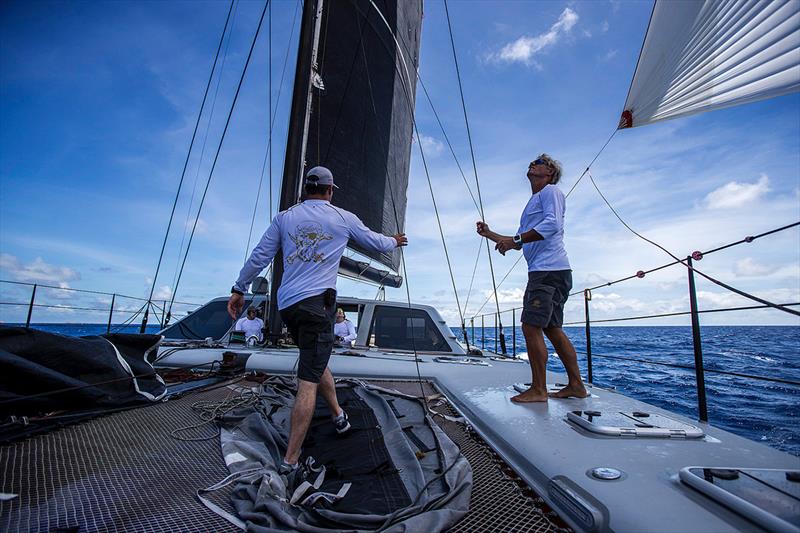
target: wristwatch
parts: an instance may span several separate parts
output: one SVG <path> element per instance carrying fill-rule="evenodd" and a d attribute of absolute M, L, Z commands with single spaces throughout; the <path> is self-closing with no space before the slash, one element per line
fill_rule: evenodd
<path fill-rule="evenodd" d="M 513 236 L 513 241 L 515 245 L 522 245 L 523 243 L 522 238 L 520 234 L 518 234 Z"/>
<path fill-rule="evenodd" d="M 243 296 L 244 294 L 243 292 L 239 290 L 235 288 L 235 286 L 231 288 L 231 293 L 234 294 L 232 293 L 238 294 Z"/>

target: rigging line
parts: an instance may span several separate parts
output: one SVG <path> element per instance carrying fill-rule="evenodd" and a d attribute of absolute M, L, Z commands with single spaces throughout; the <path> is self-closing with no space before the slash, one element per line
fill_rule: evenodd
<path fill-rule="evenodd" d="M 455 162 L 479 215 L 481 211 L 474 196 L 447 134 L 421 76 L 418 66 L 415 69 L 417 79 L 425 94 L 428 102 L 435 116 Z M 394 40 L 400 56 L 410 84 L 410 75 L 402 51 L 401 43 L 395 38 Z M 388 23 L 385 18 L 375 5 L 374 2 L 370 2 L 379 14 L 385 25 L 389 27 Z M 356 9 L 363 15 L 364 14 L 356 5 Z M 406 53 L 410 52 L 406 46 Z M 402 79 L 402 73 L 397 69 L 400 74 Z"/>
<path fill-rule="evenodd" d="M 521 253 L 515 262 L 507 272 L 498 285 L 498 289 L 503 283 L 506 279 L 511 273 L 519 262 L 524 258 L 524 255 Z M 472 318 L 475 318 L 489 301 L 492 297 L 491 293 L 475 313 Z"/>
<path fill-rule="evenodd" d="M 127 327 L 132 324 L 135 319 L 139 316 L 144 309 L 147 303 L 145 303 L 130 317 L 121 324 L 118 325 L 111 333 L 116 333 Z"/>
<path fill-rule="evenodd" d="M 421 377 L 419 365 L 419 358 L 416 343 L 416 335 L 412 326 L 411 333 L 412 346 L 416 371 L 422 399 L 427 413 L 429 408 Z M 409 311 L 409 320 L 413 318 L 413 313 L 410 295 L 410 290 L 407 266 L 406 267 L 404 248 L 401 246 L 397 248 L 400 254 L 402 268 L 405 279 L 405 285 L 408 309 Z M 363 40 L 360 40 L 360 46 L 365 64 L 365 70 L 373 114 L 377 120 L 377 113 L 369 70 L 364 47 Z M 392 187 L 388 187 L 398 234 L 401 230 L 397 208 Z M 382 151 L 388 155 L 387 147 L 383 143 L 381 136 L 377 136 L 381 145 Z M 383 19 L 383 16 L 377 6 L 370 0 L 371 5 Z M 387 177 L 389 176 L 388 159 L 385 163 L 385 169 Z M 408 103 L 410 104 L 410 96 L 406 93 Z M 369 12 L 364 21 L 368 23 Z M 411 109 L 412 122 L 414 120 L 413 113 L 413 109 Z M 387 25 L 390 34 L 394 37 L 389 26 Z"/>
<path fill-rule="evenodd" d="M 272 118 L 273 124 L 277 117 L 277 110 L 279 106 L 288 59 L 291 48 L 291 44 L 293 40 L 293 35 L 295 30 L 297 17 L 302 0 L 298 0 L 295 5 L 295 11 L 293 17 L 292 25 L 288 42 L 285 54 L 284 59 L 275 107 L 275 113 Z M 271 222 L 273 215 L 273 187 L 270 181 L 270 197 L 269 216 Z M 270 159 L 270 165 L 273 163 Z"/>
<path fill-rule="evenodd" d="M 469 348 L 469 341 L 466 332 L 464 316 L 464 312 L 461 307 L 457 289 L 445 237 L 436 202 L 426 158 L 424 152 L 418 127 L 414 114 L 414 110 L 411 104 L 410 87 L 405 87 L 410 84 L 410 79 L 408 84 L 402 84 L 406 103 L 410 113 L 414 131 L 416 135 L 422 161 L 430 191 L 442 243 L 459 314 L 461 326 L 465 341 Z M 363 44 L 363 39 L 359 40 L 361 48 L 368 80 L 370 80 L 369 72 L 369 68 Z M 403 51 L 396 39 L 397 50 L 402 58 Z M 377 119 L 377 113 L 374 105 L 373 112 Z M 383 147 L 383 142 L 381 138 L 381 144 Z M 372 90 L 370 81 L 370 91 Z"/>
<path fill-rule="evenodd" d="M 476 182 L 478 200 L 479 204 L 481 219 L 485 221 L 485 214 L 482 201 L 479 178 L 471 135 L 460 73 L 452 29 L 447 0 L 444 0 L 444 4 L 452 50 L 459 88 L 461 103 L 465 121 L 472 164 Z M 487 254 L 492 282 L 500 331 L 500 336 L 501 350 L 505 356 L 506 350 L 505 337 L 503 331 L 502 321 L 500 314 L 499 299 L 497 293 L 497 286 L 495 277 L 491 252 L 488 239 L 485 238 Z"/>
<path fill-rule="evenodd" d="M 800 312 L 790 309 L 779 304 L 776 304 L 735 288 L 708 275 L 687 264 L 685 261 L 680 259 L 664 247 L 657 243 L 645 237 L 634 230 L 624 221 L 602 193 L 589 172 L 589 178 L 595 189 L 620 222 L 630 231 L 639 238 L 662 250 L 676 261 L 679 262 L 687 268 L 713 283 L 739 295 L 779 310 L 798 316 L 800 316 Z"/>
<path fill-rule="evenodd" d="M 376 5 L 374 1 L 370 0 L 371 5 L 383 22 L 384 26 L 389 30 L 389 34 L 394 41 L 397 54 L 402 63 L 407 76 L 406 83 L 402 83 L 403 92 L 406 98 L 406 104 L 409 108 L 411 119 L 420 149 L 426 174 L 431 191 L 431 195 L 437 215 L 437 222 L 439 222 L 439 227 L 441 235 L 450 274 L 450 278 L 453 285 L 459 316 L 461 320 L 461 328 L 463 332 L 465 341 L 469 347 L 469 342 L 464 321 L 464 315 L 461 309 L 458 296 L 458 291 L 455 286 L 455 282 L 448 252 L 438 215 L 438 209 L 436 209 L 436 201 L 431 184 L 430 176 L 421 143 L 416 120 L 414 116 L 414 109 L 411 103 L 411 98 L 410 94 L 412 90 L 410 76 L 402 47 L 392 32 L 391 28 L 383 15 Z M 402 80 L 402 74 L 395 61 L 395 70 L 397 70 Z M 369 80 L 369 65 L 366 66 L 367 79 Z M 398 218 L 396 212 L 396 207 L 394 207 L 394 200 L 392 197 L 393 206 L 395 210 L 395 218 Z M 362 12 L 355 3 L 353 4 L 357 11 Z M 373 112 L 377 117 L 377 113 L 373 105 Z M 381 44 L 388 48 L 381 38 Z M 366 52 L 364 53 L 364 61 L 366 65 Z M 369 18 L 365 15 L 364 17 L 369 24 Z M 409 306 L 411 305 L 410 294 L 409 295 Z M 505 346 L 505 338 L 502 345 Z M 361 46 L 363 50 L 363 42 Z M 370 92 L 371 90 L 371 82 L 370 84 Z M 405 260 L 403 255 L 403 262 Z"/>
<path fill-rule="evenodd" d="M 202 209 L 213 175 L 221 150 L 240 92 L 261 28 L 266 11 L 272 0 L 267 0 L 262 11 L 249 51 L 226 121 L 209 174 L 194 223 L 183 259 L 179 275 L 174 289 L 170 306 L 174 300 L 182 274 L 190 249 Z"/>
<path fill-rule="evenodd" d="M 568 198 L 586 174 L 589 172 L 590 168 L 599 157 L 619 130 L 615 129 L 601 148 L 587 166 L 575 183 L 565 195 L 565 199 Z M 495 291 L 499 289 L 523 257 L 523 254 L 521 254 L 503 277 L 499 284 L 498 283 Z M 480 312 L 492 296 L 491 294 L 484 302 L 475 314 L 473 318 Z"/>
<path fill-rule="evenodd" d="M 481 211 L 461 166 L 456 155 L 453 147 L 447 134 L 425 85 L 420 76 L 419 69 L 417 69 L 417 77 L 420 85 L 439 125 L 446 142 L 461 176 L 479 215 L 480 215 Z"/>
<path fill-rule="evenodd" d="M 602 153 L 608 145 L 619 130 L 620 129 L 615 129 L 601 148 L 591 161 L 575 183 L 570 189 L 565 196 L 565 199 L 569 197 L 570 195 L 580 182 L 587 173 L 589 172 L 590 168 Z"/>
<path fill-rule="evenodd" d="M 769 235 L 800 225 L 800 222 L 796 222 L 756 235 L 746 237 L 738 241 L 732 242 L 710 250 L 700 252 L 704 257 L 712 253 L 745 243 L 749 243 L 759 238 Z M 637 273 L 632 275 L 611 281 L 593 287 L 589 287 L 569 294 L 571 296 L 581 294 L 587 289 L 591 291 L 597 289 L 617 284 L 638 277 Z M 670 267 L 680 263 L 679 260 L 642 271 L 646 274 Z"/>
<path fill-rule="evenodd" d="M 223 53 L 215 90 L 206 126 L 193 184 L 192 191 L 184 225 L 180 244 L 178 250 L 178 258 L 182 255 L 185 241 L 188 230 L 197 189 L 197 184 L 199 180 L 199 175 L 202 165 L 212 122 L 220 89 L 223 74 L 226 63 L 239 6 L 238 1 L 234 8 L 224 52 Z M 176 261 L 173 279 L 171 286 L 174 287 L 177 279 L 180 266 L 180 262 Z"/>
<path fill-rule="evenodd" d="M 478 263 L 481 255 L 483 243 L 479 241 L 478 251 L 476 257 L 473 269 L 472 275 L 468 292 L 464 308 L 464 313 L 466 316 L 469 301 L 471 294 L 475 277 L 476 272 Z"/>
<path fill-rule="evenodd" d="M 234 0 L 231 0 L 224 27 L 219 42 L 212 67 L 205 90 L 200 110 L 197 117 L 186 158 L 184 164 L 179 183 L 178 189 L 175 196 L 168 224 L 165 234 L 150 292 L 148 299 L 150 301 L 153 295 L 164 254 L 165 249 L 181 190 L 199 125 L 212 81 L 213 76 L 222 46 L 234 4 Z"/>
<path fill-rule="evenodd" d="M 273 130 L 272 107 L 272 9 L 270 4 L 268 11 L 268 92 L 268 132 L 267 149 L 264 156 L 255 199 L 251 222 L 248 234 L 248 238 L 244 253 L 244 262 L 248 260 L 253 229 L 260 198 L 267 162 L 269 159 L 269 188 L 271 193 L 272 183 L 272 136 Z"/>

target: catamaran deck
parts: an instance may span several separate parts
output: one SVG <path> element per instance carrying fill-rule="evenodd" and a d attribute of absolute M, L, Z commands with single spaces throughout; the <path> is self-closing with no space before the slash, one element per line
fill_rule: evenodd
<path fill-rule="evenodd" d="M 528 362 L 419 354 L 419 377 L 433 383 L 461 413 L 489 445 L 550 505 L 576 530 L 713 532 L 759 530 L 756 525 L 681 482 L 678 476 L 680 470 L 687 466 L 790 469 L 800 469 L 800 459 L 705 424 L 691 420 L 609 390 L 593 387 L 591 397 L 584 399 L 551 400 L 546 404 L 516 404 L 509 400 L 515 393 L 513 386 L 528 381 L 530 374 Z M 624 412 L 666 416 L 689 427 L 700 428 L 706 435 L 700 438 L 686 438 L 673 431 L 672 438 L 638 437 L 627 436 L 615 437 L 596 434 L 567 419 L 572 411 L 612 413 Z M 330 367 L 336 377 L 396 380 L 418 380 L 417 366 L 410 355 L 375 350 L 355 352 L 363 356 L 346 355 L 339 350 L 331 356 Z M 246 369 L 289 375 L 294 374 L 297 352 L 292 349 L 245 349 L 232 350 L 249 356 Z M 223 349 L 184 349 L 159 361 L 164 366 L 201 365 L 222 357 Z M 592 476 L 592 470 L 598 467 L 616 469 L 620 475 L 615 480 L 602 480 Z M 548 383 L 565 382 L 563 375 L 548 373 Z M 453 362 L 465 359 L 473 364 Z"/>

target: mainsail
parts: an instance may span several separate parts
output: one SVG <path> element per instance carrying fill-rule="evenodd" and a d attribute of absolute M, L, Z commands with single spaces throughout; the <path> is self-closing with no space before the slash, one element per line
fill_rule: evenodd
<path fill-rule="evenodd" d="M 618 128 L 628 128 L 764 99 L 800 90 L 800 3 L 796 0 L 727 0 L 686 0 L 680 2 L 657 0 Z"/>
<path fill-rule="evenodd" d="M 334 194 L 333 203 L 356 214 L 373 231 L 389 235 L 404 231 L 410 153 L 413 134 L 413 118 L 422 11 L 422 0 L 337 0 L 323 2 L 316 71 L 312 76 L 314 86 L 305 154 L 305 170 L 318 164 L 330 168 L 340 189 Z M 362 250 L 352 242 L 349 247 L 398 272 L 400 264 L 399 249 L 387 254 Z"/>

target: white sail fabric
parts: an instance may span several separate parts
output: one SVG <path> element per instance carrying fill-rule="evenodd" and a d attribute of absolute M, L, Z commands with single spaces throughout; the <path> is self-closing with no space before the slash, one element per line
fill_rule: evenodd
<path fill-rule="evenodd" d="M 679 1 L 657 0 L 618 128 L 635 127 L 655 122 L 760 100 L 800 90 L 800 0 L 689 0 Z"/>

